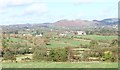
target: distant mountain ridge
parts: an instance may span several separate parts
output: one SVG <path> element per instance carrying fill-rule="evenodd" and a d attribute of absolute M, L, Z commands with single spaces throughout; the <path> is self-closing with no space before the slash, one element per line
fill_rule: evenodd
<path fill-rule="evenodd" d="M 93 21 L 84 20 L 80 20 L 76 19 L 78 20 L 61 20 L 54 23 L 53 24 L 57 26 L 79 26 L 77 27 L 82 26 L 93 26 L 97 24 L 97 23 Z"/>
<path fill-rule="evenodd" d="M 93 20 L 93 21 L 98 22 L 100 22 L 101 25 L 117 25 L 118 23 L 118 19 L 116 18 L 106 18 L 108 19 L 99 20 L 101 21 L 97 20 Z"/>
<path fill-rule="evenodd" d="M 62 27 L 66 28 L 65 27 L 70 28 L 74 27 L 72 28 L 79 28 L 83 29 L 86 28 L 84 29 L 89 28 L 106 27 L 116 27 L 114 26 L 118 25 L 118 19 L 116 18 L 106 18 L 108 19 L 98 20 L 89 21 L 87 20 L 79 20 L 81 19 L 73 20 L 60 20 L 53 23 L 39 23 L 39 22 L 35 24 L 29 24 L 31 23 L 23 24 L 18 24 L 20 25 L 17 24 L 13 25 L 9 25 L 9 27 L 13 28 L 11 27 L 22 28 L 34 28 L 39 27 L 37 28 L 42 27 L 47 28 L 56 27 L 60 27 L 58 28 Z"/>

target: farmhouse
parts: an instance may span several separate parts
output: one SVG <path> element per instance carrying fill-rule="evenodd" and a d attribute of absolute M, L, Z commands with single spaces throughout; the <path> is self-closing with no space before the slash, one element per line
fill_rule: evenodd
<path fill-rule="evenodd" d="M 74 33 L 74 34 L 81 35 L 86 35 L 86 32 L 84 31 L 77 31 L 75 32 Z"/>
<path fill-rule="evenodd" d="M 66 35 L 68 34 L 60 33 L 59 36 L 64 37 L 68 36 Z"/>
<path fill-rule="evenodd" d="M 23 36 L 28 36 L 32 37 L 32 35 L 30 34 L 23 34 Z"/>
<path fill-rule="evenodd" d="M 38 35 L 35 36 L 37 37 L 42 37 L 44 35 L 40 34 Z"/>

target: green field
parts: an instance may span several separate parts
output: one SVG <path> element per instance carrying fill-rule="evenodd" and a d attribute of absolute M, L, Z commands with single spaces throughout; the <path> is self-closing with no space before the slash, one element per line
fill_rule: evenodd
<path fill-rule="evenodd" d="M 59 39 L 59 37 L 55 39 L 54 38 L 50 39 L 50 45 L 45 46 L 45 47 L 50 48 L 64 47 L 70 46 L 75 47 L 77 47 L 81 45 L 81 44 L 84 45 L 88 45 L 91 40 L 95 40 L 99 41 L 103 43 L 110 43 L 113 39 L 117 39 L 119 37 L 115 36 L 106 36 L 92 35 L 86 35 L 80 36 L 76 35 L 77 36 L 73 36 L 77 38 L 70 38 L 66 37 L 68 38 L 64 38 L 60 37 Z M 24 42 L 25 43 L 29 43 L 30 45 L 30 42 L 26 41 L 28 40 L 24 40 L 19 38 L 12 38 L 12 36 L 9 40 L 13 42 L 22 42 L 20 43 Z"/>
<path fill-rule="evenodd" d="M 118 68 L 118 63 L 114 63 L 100 62 L 81 62 L 77 63 L 79 62 L 74 63 L 66 62 L 20 62 L 18 63 L 3 63 L 2 66 L 4 68 Z"/>
<path fill-rule="evenodd" d="M 48 48 L 50 48 L 63 47 L 71 46 L 76 47 L 81 45 L 81 44 L 85 45 L 86 43 L 86 45 L 90 43 L 89 42 L 85 42 L 83 39 L 83 41 L 79 41 L 71 39 L 69 39 L 59 38 L 58 40 L 60 41 L 50 40 L 50 45 L 45 46 Z"/>
<path fill-rule="evenodd" d="M 114 39 L 118 39 L 118 36 L 106 36 L 94 35 L 86 35 L 82 36 L 77 36 L 75 37 L 80 38 L 85 39 L 85 38 L 93 40 L 108 41 L 110 41 Z"/>
<path fill-rule="evenodd" d="M 10 36 L 9 41 L 14 42 L 27 42 L 27 40 L 25 40 L 18 38 L 11 37 Z"/>
<path fill-rule="evenodd" d="M 114 39 L 118 39 L 118 37 L 116 36 L 106 36 L 92 35 L 86 35 L 82 36 L 73 36 L 78 38 L 64 38 L 60 37 L 62 38 L 52 39 L 50 41 L 50 45 L 45 46 L 48 48 L 62 47 L 70 46 L 77 47 L 81 45 L 81 44 L 84 45 L 88 45 L 91 40 L 95 40 L 100 42 L 103 43 L 109 43 L 107 44 L 112 43 L 110 42 Z"/>

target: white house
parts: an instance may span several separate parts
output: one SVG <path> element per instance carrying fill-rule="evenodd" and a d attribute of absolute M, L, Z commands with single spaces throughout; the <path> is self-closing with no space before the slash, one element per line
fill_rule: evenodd
<path fill-rule="evenodd" d="M 67 34 L 61 33 L 58 35 L 63 37 L 67 36 Z"/>
<path fill-rule="evenodd" d="M 32 35 L 30 34 L 23 34 L 23 36 L 28 36 L 32 37 Z"/>
<path fill-rule="evenodd" d="M 77 35 L 86 35 L 86 32 L 84 31 L 77 31 Z"/>
<path fill-rule="evenodd" d="M 42 37 L 44 35 L 40 34 L 38 35 L 35 36 L 37 37 Z"/>

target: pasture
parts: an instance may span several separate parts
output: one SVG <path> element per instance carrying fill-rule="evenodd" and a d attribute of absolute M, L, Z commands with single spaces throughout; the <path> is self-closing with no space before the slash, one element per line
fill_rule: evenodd
<path fill-rule="evenodd" d="M 85 35 L 81 36 L 83 35 L 80 36 L 76 35 L 72 38 L 70 38 L 69 34 L 67 37 L 63 37 L 51 38 L 49 44 L 50 42 L 50 45 L 46 45 L 45 47 L 50 48 L 65 47 L 69 46 L 76 47 L 80 46 L 81 45 L 89 45 L 89 44 L 91 40 L 95 40 L 99 42 L 99 43 L 106 44 L 104 43 L 110 44 L 113 39 L 118 39 L 118 36 L 106 36 L 92 35 Z M 10 44 L 11 42 L 16 43 L 25 43 L 31 45 L 29 44 L 33 45 L 33 43 L 32 43 L 27 40 L 26 40 L 19 38 L 15 38 L 11 37 L 8 39 L 6 40 L 9 40 Z"/>
<path fill-rule="evenodd" d="M 90 40 L 97 40 L 98 41 L 109 42 L 114 39 L 118 39 L 118 36 L 106 36 L 94 35 L 86 35 L 82 36 L 76 36 L 77 38 Z"/>
<path fill-rule="evenodd" d="M 111 43 L 113 39 L 118 39 L 118 37 L 116 36 L 106 36 L 92 35 L 85 35 L 81 36 L 83 35 L 79 36 L 78 35 L 74 36 L 74 38 L 70 38 L 68 37 L 64 38 L 60 37 L 59 39 L 59 37 L 55 39 L 51 39 L 50 41 L 50 45 L 45 46 L 48 48 L 64 47 L 69 46 L 77 47 L 81 45 L 89 45 L 89 44 L 91 40 L 95 40 L 99 42 L 100 43 L 107 44 L 105 43 L 110 44 Z"/>
<path fill-rule="evenodd" d="M 22 62 L 14 63 L 16 62 L 10 63 L 11 62 L 7 63 L 3 63 L 2 66 L 4 68 L 118 68 L 118 63 L 114 63 L 104 62 L 72 62 L 74 63 L 70 62 L 46 62 L 42 61 L 44 62 Z"/>

